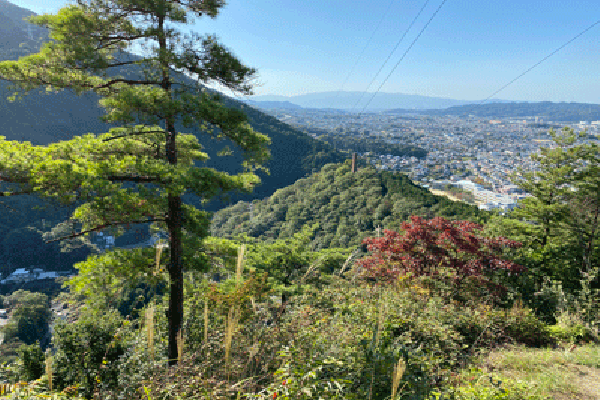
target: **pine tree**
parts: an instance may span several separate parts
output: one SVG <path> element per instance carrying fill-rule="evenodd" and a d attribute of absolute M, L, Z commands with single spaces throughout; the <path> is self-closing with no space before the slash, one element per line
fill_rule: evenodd
<path fill-rule="evenodd" d="M 170 364 L 177 363 L 177 338 L 183 320 L 183 266 L 202 265 L 201 260 L 186 256 L 182 241 L 187 237 L 198 241 L 208 235 L 209 214 L 182 203 L 182 195 L 189 190 L 206 200 L 218 194 L 232 190 L 248 191 L 260 181 L 253 172 L 269 158 L 267 137 L 251 130 L 242 111 L 225 108 L 217 97 L 199 83 L 215 82 L 237 92 L 249 94 L 255 70 L 244 65 L 213 36 L 187 35 L 176 29 L 177 25 L 188 24 L 196 17 L 216 17 L 225 3 L 221 0 L 77 0 L 76 4 L 61 9 L 57 14 L 31 17 L 30 22 L 50 29 L 51 40 L 42 47 L 39 53 L 0 63 L 0 78 L 14 83 L 15 95 L 21 95 L 42 86 L 49 91 L 71 90 L 78 94 L 92 91 L 101 96 L 100 104 L 107 110 L 104 121 L 121 126 L 99 136 L 90 134 L 44 147 L 0 139 L 0 180 L 18 185 L 20 189 L 4 195 L 35 194 L 79 205 L 66 225 L 72 232 L 62 235 L 61 240 L 87 237 L 91 232 L 111 229 L 118 235 L 123 233 L 123 226 L 138 223 L 153 223 L 153 228 L 164 228 L 169 233 L 168 264 L 167 270 L 170 287 L 168 354 Z M 230 140 L 243 151 L 245 172 L 234 176 L 213 169 L 196 167 L 194 162 L 208 159 L 196 137 L 178 132 L 176 124 L 186 127 L 198 126 L 211 137 Z M 116 250 L 93 258 L 87 262 L 111 267 L 115 276 L 126 278 L 136 274 L 147 275 L 154 261 L 148 252 Z M 124 51 L 139 43 L 145 50 L 145 56 L 134 57 Z"/>

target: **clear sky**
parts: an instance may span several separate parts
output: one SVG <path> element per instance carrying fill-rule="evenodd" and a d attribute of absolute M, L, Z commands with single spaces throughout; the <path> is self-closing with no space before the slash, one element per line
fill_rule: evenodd
<path fill-rule="evenodd" d="M 258 69 L 260 85 L 254 90 L 257 95 L 292 95 L 336 90 L 364 91 L 425 2 L 420 0 L 230 0 L 217 19 L 197 19 L 193 27 L 195 32 L 215 34 L 247 64 Z M 599 19 L 600 11 L 598 0 L 448 0 L 382 88 L 381 92 L 395 92 L 469 100 L 483 100 Z M 526 101 L 568 101 L 600 103 L 600 23 L 494 97 L 501 99 Z M 369 91 L 376 90 L 443 0 L 430 0 L 423 12 Z M 9 0 L 36 13 L 53 12 L 67 4 L 67 0 Z M 346 84 L 342 85 L 380 21 L 380 26 Z"/>

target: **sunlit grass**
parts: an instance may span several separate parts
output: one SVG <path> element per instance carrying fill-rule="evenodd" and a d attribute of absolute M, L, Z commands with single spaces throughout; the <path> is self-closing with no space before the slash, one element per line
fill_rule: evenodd
<path fill-rule="evenodd" d="M 484 357 L 482 357 L 475 363 L 480 369 L 475 372 L 465 372 L 460 375 L 459 381 L 466 382 L 478 379 L 484 374 L 492 375 L 498 380 L 508 380 L 529 383 L 529 394 L 552 399 L 600 399 L 600 386 L 590 386 L 590 382 L 600 382 L 600 345 L 582 345 L 563 349 L 534 349 L 521 346 L 514 346 L 492 351 Z"/>

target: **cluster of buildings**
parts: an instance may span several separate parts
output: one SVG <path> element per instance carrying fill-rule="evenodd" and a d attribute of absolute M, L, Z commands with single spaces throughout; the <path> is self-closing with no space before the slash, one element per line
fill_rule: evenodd
<path fill-rule="evenodd" d="M 552 129 L 558 132 L 565 126 L 573 128 L 575 132 L 588 131 L 588 137 L 580 139 L 578 143 L 593 141 L 599 143 L 600 121 L 581 121 L 577 123 L 545 120 L 539 117 L 489 118 L 470 116 L 464 118 L 455 116 L 406 115 L 379 113 L 361 114 L 327 110 L 304 109 L 268 110 L 271 114 L 283 121 L 309 133 L 316 128 L 342 134 L 382 139 L 390 143 L 413 145 L 428 151 L 426 158 L 404 157 L 388 155 L 359 154 L 380 169 L 403 172 L 416 182 L 429 187 L 435 182 L 446 180 L 473 192 L 480 208 L 488 209 L 499 208 L 507 210 L 514 208 L 517 201 L 528 194 L 521 193 L 511 179 L 511 175 L 522 169 L 526 171 L 537 171 L 540 166 L 529 157 L 544 147 L 554 148 L 555 144 L 548 132 Z"/>
<path fill-rule="evenodd" d="M 429 184 L 425 184 L 424 187 L 440 190 L 442 190 L 448 185 L 455 186 L 467 191 L 471 192 L 474 196 L 479 208 L 486 210 L 499 209 L 507 211 L 513 210 L 517 205 L 517 201 L 529 196 L 523 190 L 515 185 L 507 185 L 503 187 L 498 191 L 489 190 L 478 184 L 468 179 L 460 180 L 454 178 L 451 180 L 439 180 L 433 181 Z"/>
<path fill-rule="evenodd" d="M 3 279 L 0 279 L 0 284 L 9 284 L 29 282 L 35 280 L 53 279 L 57 278 L 61 276 L 66 276 L 72 274 L 69 272 L 62 272 L 50 271 L 46 272 L 43 268 L 36 268 L 35 266 L 28 269 L 26 268 L 19 268 L 13 272 Z"/>

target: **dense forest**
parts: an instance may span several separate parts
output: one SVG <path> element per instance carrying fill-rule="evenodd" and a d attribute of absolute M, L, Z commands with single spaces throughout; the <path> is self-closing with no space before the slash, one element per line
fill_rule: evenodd
<path fill-rule="evenodd" d="M 215 213 L 212 221 L 211 234 L 218 237 L 233 237 L 242 233 L 266 241 L 292 237 L 303 225 L 319 223 L 320 227 L 314 234 L 311 244 L 314 249 L 357 246 L 366 236 L 373 235 L 377 227 L 396 229 L 413 214 L 425 217 L 441 216 L 453 219 L 467 219 L 483 223 L 490 214 L 472 205 L 452 201 L 442 196 L 437 196 L 413 183 L 406 175 L 384 171 L 377 171 L 374 167 L 361 165 L 356 173 L 352 173 L 349 159 L 343 164 L 329 164 L 323 167 L 320 172 L 299 180 L 292 185 L 278 190 L 268 198 L 251 202 L 240 202 Z"/>
<path fill-rule="evenodd" d="M 548 101 L 542 102 L 500 103 L 478 104 L 472 104 L 456 106 L 443 109 L 438 109 L 420 110 L 418 113 L 427 115 L 438 116 L 450 115 L 454 116 L 467 117 L 470 115 L 477 117 L 489 118 L 518 117 L 537 116 L 550 121 L 574 122 L 585 121 L 595 121 L 600 120 L 600 105 L 596 104 L 576 103 L 555 103 Z M 389 110 L 388 113 L 415 113 L 414 110 L 397 109 L 399 110 Z"/>

